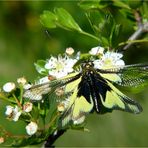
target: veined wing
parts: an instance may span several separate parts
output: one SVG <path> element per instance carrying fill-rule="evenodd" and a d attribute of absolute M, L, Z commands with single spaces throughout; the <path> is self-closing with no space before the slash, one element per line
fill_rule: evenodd
<path fill-rule="evenodd" d="M 81 92 L 81 95 L 77 95 L 79 94 L 79 85 L 82 80 L 82 75 L 80 78 L 67 84 L 66 86 L 65 84 L 65 93 L 70 93 L 69 97 L 64 101 L 62 102 L 67 105 L 66 108 L 63 113 L 61 117 L 61 123 L 62 127 L 66 125 L 71 121 L 72 122 L 75 124 L 79 124 L 83 122 L 85 118 L 85 115 L 90 112 L 93 108 L 93 102 L 91 98 L 90 93 L 88 94 L 87 92 L 83 92 L 86 93 L 90 98 L 91 102 L 88 102 L 84 95 Z M 90 90 L 88 91 L 90 92 Z"/>
<path fill-rule="evenodd" d="M 24 92 L 23 97 L 25 98 L 29 98 L 31 100 L 37 101 L 42 99 L 42 96 L 48 93 L 54 92 L 53 91 L 57 88 L 63 86 L 68 83 L 72 81 L 74 81 L 74 80 L 79 78 L 79 74 L 77 73 L 72 73 L 65 77 L 57 80 L 53 80 L 48 82 L 35 85 L 34 85 L 29 88 L 24 90 Z"/>
<path fill-rule="evenodd" d="M 104 82 L 99 80 L 102 80 L 97 75 L 96 73 L 95 77 L 96 81 L 95 82 L 96 87 L 98 87 L 98 89 L 96 89 L 96 94 L 98 93 L 99 94 L 99 98 L 97 99 L 101 99 L 102 105 L 106 108 L 112 110 L 121 110 L 137 114 L 138 112 L 139 114 L 142 110 L 142 107 L 135 101 L 125 95 L 114 86 L 110 81 L 106 79 L 106 81 L 104 78 Z M 100 81 L 102 90 L 102 92 L 99 88 L 100 87 L 96 84 L 99 84 L 99 81 Z"/>
<path fill-rule="evenodd" d="M 32 100 L 41 100 L 43 96 L 43 95 L 47 94 L 50 95 L 58 93 L 57 96 L 55 96 L 57 100 L 57 109 L 59 106 L 59 110 L 60 112 L 60 107 L 63 107 L 61 113 L 60 121 L 61 120 L 59 127 L 60 126 L 65 126 L 70 122 L 74 122 L 75 124 L 79 124 L 83 122 L 85 118 L 85 114 L 91 111 L 93 107 L 93 105 L 92 101 L 90 102 L 88 102 L 86 98 L 83 95 L 79 96 L 78 95 L 79 87 L 78 87 L 82 77 L 81 74 L 77 73 L 72 73 L 65 77 L 57 80 L 55 80 L 42 84 L 35 85 L 25 91 L 23 96 Z M 62 93 L 59 97 L 60 90 L 63 90 L 63 95 Z M 86 93 L 87 95 L 87 92 L 83 92 Z"/>
<path fill-rule="evenodd" d="M 148 84 L 148 64 L 133 64 L 135 65 L 130 65 L 119 67 L 108 69 L 100 69 L 96 70 L 100 73 L 101 76 L 110 81 L 119 85 L 123 86 L 127 86 L 134 87 Z"/>

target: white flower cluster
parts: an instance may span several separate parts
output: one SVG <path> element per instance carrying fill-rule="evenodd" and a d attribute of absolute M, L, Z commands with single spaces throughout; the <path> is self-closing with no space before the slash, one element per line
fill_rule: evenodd
<path fill-rule="evenodd" d="M 19 119 L 21 115 L 21 114 L 26 113 L 28 113 L 32 111 L 33 105 L 31 102 L 24 102 L 26 103 L 15 105 L 16 106 L 8 105 L 7 104 L 5 114 L 7 117 L 7 119 L 17 122 Z M 38 128 L 37 124 L 36 123 L 31 121 L 26 127 L 26 131 L 28 135 L 32 135 L 36 133 Z M 15 83 L 11 82 L 9 82 L 3 85 L 3 91 L 7 93 L 9 93 L 13 92 L 16 88 L 16 87 Z M 23 86 L 24 89 L 27 89 L 31 87 L 33 85 L 28 84 L 26 79 L 23 77 L 17 79 L 18 84 Z M 43 80 L 44 79 L 40 80 L 43 81 Z"/>
<path fill-rule="evenodd" d="M 53 56 L 49 59 L 47 61 L 45 65 L 45 69 L 47 69 L 49 74 L 50 75 L 56 78 L 60 78 L 65 76 L 74 71 L 73 67 L 75 64 L 80 58 L 80 52 L 77 53 L 76 57 L 74 57 L 70 56 L 74 53 L 74 49 L 70 47 L 71 48 L 67 48 L 64 56 L 59 55 L 58 57 L 53 57 Z M 124 66 L 125 64 L 123 60 L 121 59 L 123 55 L 120 53 L 115 52 L 111 51 L 109 51 L 105 52 L 105 49 L 102 47 L 98 46 L 93 48 L 89 51 L 89 54 L 93 56 L 98 56 L 98 59 L 94 59 L 93 64 L 94 62 L 94 68 L 101 69 L 109 68 L 117 66 Z"/>
<path fill-rule="evenodd" d="M 89 52 L 91 55 L 99 55 L 99 59 L 95 59 L 93 62 L 94 64 L 94 68 L 100 69 L 111 68 L 120 66 L 124 66 L 125 64 L 123 60 L 121 58 L 124 56 L 120 53 L 119 53 L 111 51 L 104 52 L 105 49 L 102 47 L 98 47 L 100 46 L 92 48 Z"/>
<path fill-rule="evenodd" d="M 73 67 L 78 60 L 79 58 L 79 53 L 77 53 L 76 57 L 72 58 L 72 54 L 74 53 L 74 49 L 72 48 L 67 48 L 66 50 L 66 54 L 63 56 L 59 55 L 58 57 L 53 57 L 53 56 L 49 59 L 47 61 L 45 65 L 45 69 L 47 69 L 49 73 L 49 75 L 50 75 L 56 78 L 60 78 L 65 76 L 74 71 Z"/>
<path fill-rule="evenodd" d="M 15 121 L 15 122 L 19 120 L 19 118 L 23 112 L 29 113 L 32 109 L 33 108 L 33 104 L 30 102 L 25 102 L 22 109 L 17 106 L 14 107 L 10 105 L 7 105 L 6 108 L 5 115 L 6 115 L 8 119 Z M 31 123 L 26 126 L 26 131 L 28 134 L 29 135 L 33 135 L 37 130 L 37 124 L 32 122 L 29 122 Z"/>

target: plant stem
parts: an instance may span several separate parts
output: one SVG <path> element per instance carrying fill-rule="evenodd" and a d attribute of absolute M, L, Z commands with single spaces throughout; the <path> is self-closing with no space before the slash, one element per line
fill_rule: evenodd
<path fill-rule="evenodd" d="M 132 41 L 138 39 L 143 33 L 148 32 L 148 22 L 140 26 L 136 32 L 133 33 L 135 34 L 132 34 L 128 40 L 128 41 Z M 132 43 L 133 42 L 129 43 L 123 48 L 123 50 L 127 50 L 130 46 L 131 48 L 131 44 L 132 46 L 134 42 Z"/>
<path fill-rule="evenodd" d="M 65 130 L 59 130 L 55 132 L 49 136 L 44 146 L 46 148 L 50 148 L 48 147 L 53 148 L 56 146 L 53 146 L 53 143 L 62 135 L 67 131 Z"/>
<path fill-rule="evenodd" d="M 142 18 L 139 11 L 135 11 L 134 16 L 135 14 L 135 18 L 137 22 L 138 29 L 129 37 L 128 41 L 132 41 L 137 39 L 144 33 L 148 32 L 148 22 L 144 23 L 142 23 Z M 130 46 L 131 48 L 131 44 L 132 46 L 134 42 L 131 42 L 129 43 L 125 46 L 124 46 L 122 50 L 124 51 L 128 49 Z"/>
<path fill-rule="evenodd" d="M 98 41 L 99 41 L 101 40 L 97 37 L 84 31 L 80 32 L 80 33 L 90 37 Z"/>
<path fill-rule="evenodd" d="M 21 104 L 16 97 L 14 93 L 12 95 L 14 98 L 18 106 L 22 109 L 22 105 Z"/>

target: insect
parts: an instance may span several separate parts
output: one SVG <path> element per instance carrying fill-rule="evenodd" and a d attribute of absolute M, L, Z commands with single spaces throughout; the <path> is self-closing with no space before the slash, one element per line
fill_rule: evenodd
<path fill-rule="evenodd" d="M 132 87 L 141 86 L 146 84 L 148 80 L 148 64 L 139 64 L 123 66 L 105 69 L 98 69 L 94 68 L 94 65 L 92 61 L 86 61 L 81 64 L 81 70 L 78 72 L 73 72 L 69 74 L 63 78 L 52 80 L 46 83 L 35 85 L 28 89 L 24 93 L 24 97 L 29 98 L 36 98 L 37 101 L 42 95 L 47 94 L 51 95 L 52 93 L 58 94 L 60 99 L 59 104 L 60 107 L 64 106 L 64 109 L 62 110 L 61 117 L 62 124 L 63 126 L 70 122 L 80 123 L 83 122 L 86 114 L 94 111 L 100 114 L 107 113 L 105 112 L 110 112 L 113 110 L 120 110 L 136 114 L 140 113 L 142 110 L 142 108 L 138 102 L 130 98 L 124 94 L 118 89 L 117 90 L 116 85 L 128 87 Z"/>

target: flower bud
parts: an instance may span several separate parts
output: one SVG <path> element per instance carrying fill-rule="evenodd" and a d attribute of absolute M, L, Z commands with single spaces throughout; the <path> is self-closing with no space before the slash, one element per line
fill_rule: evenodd
<path fill-rule="evenodd" d="M 10 92 L 15 89 L 15 83 L 11 82 L 9 82 L 3 85 L 3 90 L 6 92 Z"/>
<path fill-rule="evenodd" d="M 30 102 L 26 102 L 23 106 L 23 111 L 28 112 L 32 111 L 33 104 Z"/>
<path fill-rule="evenodd" d="M 17 82 L 20 84 L 25 85 L 27 82 L 27 80 L 23 77 L 19 78 L 18 77 Z"/>
<path fill-rule="evenodd" d="M 94 55 L 100 55 L 98 54 L 103 55 L 104 51 L 104 48 L 100 46 L 92 48 L 89 52 L 89 54 Z"/>
<path fill-rule="evenodd" d="M 32 135 L 36 133 L 38 128 L 37 124 L 35 122 L 31 122 L 26 126 L 26 130 L 27 134 L 31 136 Z"/>
<path fill-rule="evenodd" d="M 65 49 L 67 50 L 65 51 L 68 56 L 69 54 L 69 56 L 73 54 L 74 53 L 74 49 L 71 47 Z"/>
<path fill-rule="evenodd" d="M 13 113 L 13 109 L 15 109 L 11 106 L 10 105 L 6 106 L 6 110 L 5 113 L 8 117 L 9 116 Z"/>
<path fill-rule="evenodd" d="M 60 103 L 57 107 L 57 109 L 59 112 L 63 112 L 65 110 L 65 106 L 64 103 Z"/>

